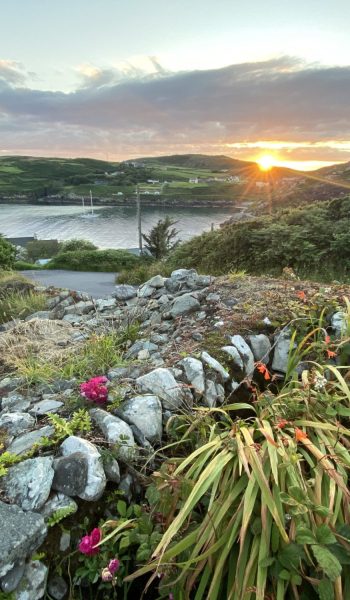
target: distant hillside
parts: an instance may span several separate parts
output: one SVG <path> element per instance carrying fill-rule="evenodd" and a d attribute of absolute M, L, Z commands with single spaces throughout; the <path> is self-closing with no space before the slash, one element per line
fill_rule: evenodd
<path fill-rule="evenodd" d="M 255 162 L 234 159 L 224 155 L 183 154 L 178 155 L 174 155 L 155 157 L 149 157 L 138 159 L 142 162 L 149 164 L 159 164 L 176 166 L 186 168 L 218 170 L 230 170 L 228 171 L 246 169 L 251 166 L 257 167 Z"/>

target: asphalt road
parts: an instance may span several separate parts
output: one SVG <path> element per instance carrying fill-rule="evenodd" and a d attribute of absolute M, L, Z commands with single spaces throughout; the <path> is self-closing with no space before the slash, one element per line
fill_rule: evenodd
<path fill-rule="evenodd" d="M 93 297 L 97 298 L 101 298 L 110 294 L 115 290 L 115 274 L 103 272 L 80 272 L 64 270 L 45 270 L 29 271 L 22 271 L 23 275 L 45 286 L 54 286 L 60 288 L 66 288 L 87 293 Z"/>

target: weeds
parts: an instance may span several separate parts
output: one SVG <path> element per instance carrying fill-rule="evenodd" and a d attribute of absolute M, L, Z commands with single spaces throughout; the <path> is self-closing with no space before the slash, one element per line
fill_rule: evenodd
<path fill-rule="evenodd" d="M 46 303 L 46 296 L 41 293 L 30 291 L 24 294 L 20 292 L 14 291 L 7 294 L 5 298 L 0 299 L 0 324 L 14 319 L 24 319 L 25 317 L 38 311 L 44 310 Z"/>

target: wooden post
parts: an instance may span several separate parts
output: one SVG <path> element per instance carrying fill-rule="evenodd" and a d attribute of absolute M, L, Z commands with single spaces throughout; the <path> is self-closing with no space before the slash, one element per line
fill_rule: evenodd
<path fill-rule="evenodd" d="M 139 186 L 138 183 L 136 188 L 137 198 L 137 217 L 138 235 L 139 251 L 140 257 L 142 254 L 142 236 L 141 215 L 141 203 Z"/>

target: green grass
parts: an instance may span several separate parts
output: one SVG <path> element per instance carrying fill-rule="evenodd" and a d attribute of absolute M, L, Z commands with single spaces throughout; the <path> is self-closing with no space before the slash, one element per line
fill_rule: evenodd
<path fill-rule="evenodd" d="M 135 322 L 122 332 L 112 332 L 105 335 L 94 335 L 81 346 L 73 351 L 64 353 L 53 360 L 47 357 L 41 358 L 29 353 L 16 360 L 17 374 L 25 378 L 27 385 L 45 382 L 49 383 L 57 379 L 70 379 L 75 377 L 80 381 L 84 381 L 92 377 L 105 375 L 110 368 L 128 364 L 123 357 L 126 340 L 136 341 L 139 326 Z"/>
<path fill-rule="evenodd" d="M 137 266 L 140 260 L 138 257 L 124 250 L 118 250 L 111 249 L 107 250 L 73 251 L 61 252 L 44 267 L 48 269 L 65 269 L 81 271 L 116 272 L 122 270 L 128 270 Z"/>

